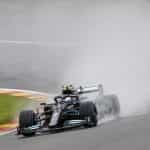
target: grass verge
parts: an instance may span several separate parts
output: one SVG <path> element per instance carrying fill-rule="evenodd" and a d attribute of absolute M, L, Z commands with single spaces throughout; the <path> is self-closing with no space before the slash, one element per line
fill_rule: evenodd
<path fill-rule="evenodd" d="M 19 111 L 25 107 L 29 102 L 26 98 L 22 97 L 18 97 L 5 94 L 0 94 L 0 124 L 4 124 L 12 121 L 12 119 L 13 121 Z"/>

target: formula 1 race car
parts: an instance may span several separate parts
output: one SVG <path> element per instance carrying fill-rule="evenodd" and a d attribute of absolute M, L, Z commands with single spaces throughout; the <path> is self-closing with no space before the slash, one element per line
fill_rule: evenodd
<path fill-rule="evenodd" d="M 41 103 L 42 109 L 41 113 L 38 109 L 35 113 L 33 110 L 25 110 L 20 112 L 19 119 L 19 125 L 17 129 L 17 133 L 25 136 L 29 136 L 34 135 L 38 132 L 43 133 L 41 132 L 50 131 L 55 131 L 64 129 L 68 129 L 78 127 L 84 127 L 86 128 L 93 127 L 97 126 L 98 120 L 98 107 L 97 107 L 95 102 L 93 101 L 86 100 L 86 98 L 80 95 L 82 95 L 87 93 L 98 92 L 100 97 L 103 95 L 103 89 L 102 85 L 95 86 L 89 87 L 80 87 L 76 89 L 71 85 L 67 86 L 64 86 L 62 90 L 62 94 L 59 96 L 54 97 L 54 103 L 48 104 L 50 103 Z M 111 105 L 108 109 L 100 112 L 103 116 L 102 112 L 107 114 L 114 113 L 113 108 Z M 119 108 L 117 105 L 117 113 L 119 113 Z M 99 105 L 100 109 L 101 105 Z M 115 112 L 116 114 L 116 109 Z"/>

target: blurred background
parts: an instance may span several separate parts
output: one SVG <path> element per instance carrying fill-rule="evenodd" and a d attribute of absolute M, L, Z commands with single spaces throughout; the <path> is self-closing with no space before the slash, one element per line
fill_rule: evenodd
<path fill-rule="evenodd" d="M 148 112 L 150 108 L 150 21 L 150 0 L 0 0 L 0 87 L 5 88 L 13 88 L 34 90 L 52 93 L 58 92 L 63 84 L 67 83 L 71 83 L 77 86 L 82 85 L 91 85 L 99 83 L 103 83 L 105 93 L 113 93 L 117 94 L 121 102 L 122 114 L 125 115 Z"/>

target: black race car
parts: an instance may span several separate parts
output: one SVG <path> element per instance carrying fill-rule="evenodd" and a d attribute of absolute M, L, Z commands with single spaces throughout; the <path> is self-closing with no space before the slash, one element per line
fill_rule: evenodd
<path fill-rule="evenodd" d="M 49 104 L 47 103 L 41 103 L 42 107 L 42 111 L 40 113 L 38 109 L 37 113 L 32 110 L 25 110 L 21 112 L 20 111 L 19 120 L 19 125 L 17 129 L 17 133 L 25 136 L 29 136 L 34 135 L 38 132 L 53 131 L 78 127 L 87 127 L 85 128 L 93 127 L 97 126 L 98 120 L 98 111 L 96 105 L 93 101 L 85 101 L 84 97 L 81 97 L 82 94 L 93 92 L 99 92 L 101 96 L 102 92 L 103 94 L 102 86 L 100 85 L 86 88 L 80 87 L 76 89 L 69 85 L 70 86 L 64 86 L 61 95 L 54 98 L 54 103 Z"/>

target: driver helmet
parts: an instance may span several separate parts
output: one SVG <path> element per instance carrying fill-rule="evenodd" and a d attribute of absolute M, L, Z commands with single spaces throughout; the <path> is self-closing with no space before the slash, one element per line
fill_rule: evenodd
<path fill-rule="evenodd" d="M 74 92 L 74 87 L 71 85 L 63 85 L 62 90 L 62 94 L 73 94 Z"/>

